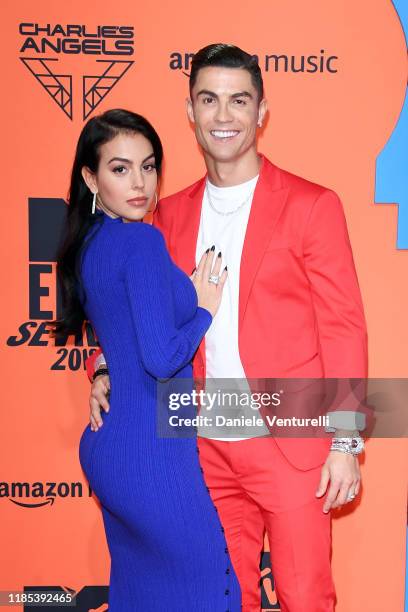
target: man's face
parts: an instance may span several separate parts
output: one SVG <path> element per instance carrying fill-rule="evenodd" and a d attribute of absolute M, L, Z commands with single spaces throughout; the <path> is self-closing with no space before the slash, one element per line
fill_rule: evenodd
<path fill-rule="evenodd" d="M 250 149 L 256 146 L 256 133 L 257 125 L 262 123 L 267 108 L 265 100 L 259 101 L 257 91 L 252 82 L 250 73 L 246 70 L 239 68 L 207 67 L 199 70 L 196 82 L 191 93 L 191 97 L 187 101 L 187 110 L 189 118 L 194 124 L 197 141 L 205 152 L 216 161 L 225 162 L 236 160 Z"/>

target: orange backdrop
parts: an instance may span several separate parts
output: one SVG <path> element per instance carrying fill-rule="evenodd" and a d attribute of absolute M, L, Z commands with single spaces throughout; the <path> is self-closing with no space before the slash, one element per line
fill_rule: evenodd
<path fill-rule="evenodd" d="M 113 107 L 129 108 L 148 117 L 161 135 L 165 149 L 165 174 L 162 196 L 195 181 L 204 171 L 204 164 L 185 114 L 184 100 L 187 93 L 188 55 L 209 42 L 233 42 L 259 57 L 271 109 L 258 147 L 278 165 L 337 191 L 344 204 L 368 321 L 371 377 L 407 377 L 408 326 L 407 251 L 396 249 L 397 207 L 374 205 L 375 160 L 396 124 L 403 102 L 406 83 L 406 48 L 401 24 L 390 0 L 309 0 L 259 0 L 255 4 L 236 0 L 164 3 L 52 2 L 4 2 L 2 37 L 2 149 L 3 190 L 1 234 L 1 316 L 2 394 L 0 464 L 0 590 L 21 590 L 28 585 L 59 585 L 80 591 L 86 586 L 108 584 L 109 562 L 101 515 L 96 500 L 90 496 L 78 459 L 78 440 L 88 420 L 88 384 L 83 369 L 84 350 L 92 348 L 86 338 L 82 346 L 55 347 L 41 326 L 46 311 L 56 312 L 55 265 L 48 260 L 38 262 L 47 230 L 52 237 L 52 222 L 29 220 L 29 197 L 32 211 L 65 197 L 75 145 L 86 113 L 97 113 Z M 404 585 L 407 446 L 405 440 L 370 440 L 362 467 L 363 491 L 357 503 L 333 514 L 333 566 L 338 595 L 338 612 L 396 612 L 402 610 Z M 91 34 L 99 26 L 113 26 L 78 49 L 78 30 L 53 35 L 24 24 L 54 25 L 85 25 Z M 277 609 L 266 568 L 264 585 L 270 599 L 266 609 Z M 315 72 L 293 72 L 301 66 L 302 57 L 317 56 L 305 65 Z M 28 483 L 16 489 L 11 483 Z M 40 319 L 31 315 L 40 309 Z M 135 52 L 120 55 L 127 48 Z"/>

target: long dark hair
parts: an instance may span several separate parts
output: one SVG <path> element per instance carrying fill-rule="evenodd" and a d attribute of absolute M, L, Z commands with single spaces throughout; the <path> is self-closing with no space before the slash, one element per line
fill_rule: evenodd
<path fill-rule="evenodd" d="M 79 271 L 80 255 L 85 243 L 85 239 L 92 226 L 99 225 L 101 215 L 92 215 L 92 194 L 85 182 L 81 171 L 84 166 L 89 168 L 93 173 L 97 173 L 100 157 L 100 147 L 111 140 L 120 133 L 140 133 L 151 143 L 155 157 L 156 170 L 159 178 L 161 174 L 163 151 L 160 138 L 150 123 L 141 115 L 122 109 L 112 109 L 90 119 L 82 129 L 77 145 L 72 170 L 68 198 L 67 217 L 61 244 L 57 257 L 57 272 L 60 285 L 62 301 L 62 317 L 51 323 L 52 335 L 57 338 L 80 332 L 86 317 L 82 304 L 80 294 L 81 285 Z"/>

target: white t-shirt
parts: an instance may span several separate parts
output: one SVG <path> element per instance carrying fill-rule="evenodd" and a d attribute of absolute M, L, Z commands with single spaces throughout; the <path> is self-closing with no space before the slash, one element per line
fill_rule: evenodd
<path fill-rule="evenodd" d="M 221 387 L 217 384 L 211 385 L 211 379 L 228 379 L 228 391 L 232 387 L 239 392 L 248 392 L 249 388 L 239 354 L 238 339 L 239 287 L 241 256 L 254 192 L 259 175 L 241 184 L 229 187 L 217 187 L 208 181 L 204 194 L 196 250 L 196 266 L 205 251 L 215 245 L 215 258 L 221 250 L 222 256 L 221 272 L 227 265 L 228 277 L 223 292 L 221 304 L 205 337 L 206 355 L 206 392 L 214 392 Z M 267 435 L 269 430 L 264 426 L 251 429 L 246 437 L 221 437 L 212 435 L 208 427 L 198 427 L 198 435 L 215 439 L 232 441 Z M 208 198 L 207 189 L 213 206 L 219 211 L 225 212 L 234 210 L 243 204 L 236 212 L 225 216 L 214 211 Z M 207 415 L 214 417 L 218 411 L 216 405 Z M 260 415 L 251 409 L 250 414 Z"/>

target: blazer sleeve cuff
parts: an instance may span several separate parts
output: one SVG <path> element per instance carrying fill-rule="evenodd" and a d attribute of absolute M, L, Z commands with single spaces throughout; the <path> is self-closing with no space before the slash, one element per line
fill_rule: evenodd
<path fill-rule="evenodd" d="M 352 430 L 364 430 L 366 426 L 366 416 L 364 413 L 352 411 L 333 411 L 326 414 L 330 424 L 324 428 L 327 433 L 333 432 L 337 429 Z"/>

